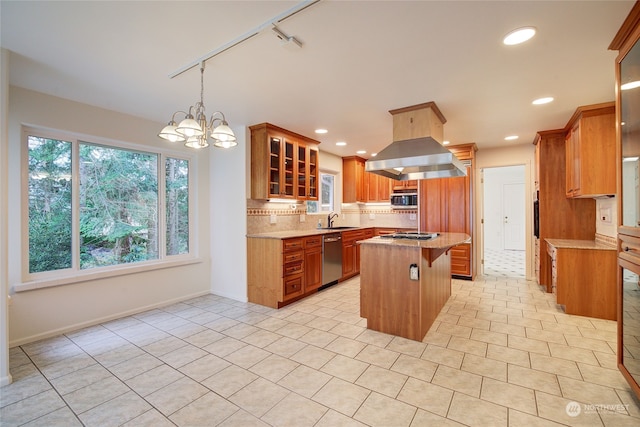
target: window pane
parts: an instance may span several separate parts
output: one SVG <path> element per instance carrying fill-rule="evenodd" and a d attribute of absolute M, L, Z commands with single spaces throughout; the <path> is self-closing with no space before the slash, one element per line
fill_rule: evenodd
<path fill-rule="evenodd" d="M 155 259 L 158 257 L 158 244 L 157 213 L 158 209 L 157 186 L 157 155 L 94 145 L 80 142 L 80 268 L 82 269 Z"/>
<path fill-rule="evenodd" d="M 72 143 L 65 141 L 28 136 L 28 148 L 29 176 L 28 180 L 29 194 L 29 272 L 33 273 L 72 268 L 72 250 L 71 167 L 71 155 Z"/>
<path fill-rule="evenodd" d="M 321 174 L 321 211 L 327 211 L 332 212 L 334 209 L 334 175 L 328 174 Z"/>
<path fill-rule="evenodd" d="M 189 253 L 189 189 L 188 184 L 189 162 L 186 160 L 171 158 L 167 158 L 165 165 L 166 181 L 166 255 L 175 255 Z"/>

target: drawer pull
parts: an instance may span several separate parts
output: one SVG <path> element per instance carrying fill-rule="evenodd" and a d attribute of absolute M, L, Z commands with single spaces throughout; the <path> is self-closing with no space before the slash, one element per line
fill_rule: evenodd
<path fill-rule="evenodd" d="M 624 249 L 625 252 L 638 252 L 638 250 L 639 249 L 635 248 L 629 246 L 625 246 Z"/>

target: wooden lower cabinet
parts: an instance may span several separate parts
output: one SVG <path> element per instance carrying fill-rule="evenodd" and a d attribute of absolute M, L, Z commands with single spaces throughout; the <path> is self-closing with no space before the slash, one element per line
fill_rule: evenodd
<path fill-rule="evenodd" d="M 599 318 L 611 320 L 616 320 L 617 295 L 616 291 L 617 253 L 615 249 L 590 249 L 571 247 L 562 247 L 547 243 L 546 254 L 549 258 L 552 291 L 556 294 L 557 303 L 565 306 L 565 312 L 569 314 Z"/>
<path fill-rule="evenodd" d="M 453 247 L 450 251 L 451 253 L 451 272 L 452 276 L 471 276 L 471 244 L 464 244 Z"/>
<path fill-rule="evenodd" d="M 342 232 L 342 264 L 343 268 L 341 280 L 345 280 L 360 273 L 360 247 L 356 242 L 361 240 L 368 239 L 374 236 L 374 229 L 371 228 Z"/>
<path fill-rule="evenodd" d="M 322 246 L 322 235 L 304 238 L 304 247 L 305 285 L 305 292 L 309 292 L 318 289 L 322 284 L 322 265 L 323 261 Z"/>
<path fill-rule="evenodd" d="M 279 308 L 317 290 L 322 285 L 322 236 L 311 236 L 306 237 L 286 239 L 264 238 L 247 238 L 248 275 L 248 298 L 250 302 L 274 308 Z"/>

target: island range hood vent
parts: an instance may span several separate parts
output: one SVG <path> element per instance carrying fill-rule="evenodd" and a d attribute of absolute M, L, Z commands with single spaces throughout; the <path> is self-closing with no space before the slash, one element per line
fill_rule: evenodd
<path fill-rule="evenodd" d="M 423 104 L 389 111 L 393 116 L 393 142 L 365 163 L 365 171 L 388 177 L 400 181 L 449 177 L 466 176 L 466 169 L 462 162 L 439 142 L 444 134 L 442 128 L 446 120 L 433 101 Z"/>

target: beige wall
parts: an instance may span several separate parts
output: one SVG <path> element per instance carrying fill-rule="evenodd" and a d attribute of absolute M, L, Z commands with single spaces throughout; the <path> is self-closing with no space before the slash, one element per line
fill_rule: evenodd
<path fill-rule="evenodd" d="M 14 293 L 9 311 L 9 342 L 12 346 L 32 341 L 146 309 L 210 292 L 211 287 L 210 252 L 209 158 L 210 150 L 194 153 L 192 167 L 196 177 L 197 262 L 185 265 L 102 278 L 64 285 Z M 22 124 L 83 134 L 118 141 L 152 146 L 162 144 L 171 145 L 155 137 L 162 124 L 10 86 L 8 122 L 9 193 L 7 207 L 2 212 L 2 218 L 9 218 L 9 231 L 5 241 L 11 249 L 8 258 L 8 273 L 9 287 L 20 283 L 21 221 L 20 149 Z M 181 146 L 170 148 L 183 152 L 193 153 Z"/>

